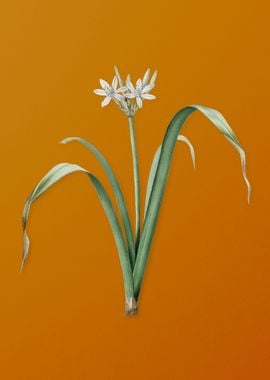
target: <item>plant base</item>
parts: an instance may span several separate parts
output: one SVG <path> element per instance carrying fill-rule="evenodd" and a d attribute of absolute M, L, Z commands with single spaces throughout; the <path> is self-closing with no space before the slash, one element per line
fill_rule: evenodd
<path fill-rule="evenodd" d="M 137 315 L 138 311 L 137 304 L 135 298 L 126 298 L 125 307 L 125 311 L 126 315 L 130 316 L 135 315 Z"/>

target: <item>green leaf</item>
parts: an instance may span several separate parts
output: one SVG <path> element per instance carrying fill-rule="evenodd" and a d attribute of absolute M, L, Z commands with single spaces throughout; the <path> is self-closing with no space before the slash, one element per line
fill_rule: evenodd
<path fill-rule="evenodd" d="M 135 246 L 133 234 L 130 220 L 125 201 L 122 191 L 116 176 L 105 158 L 99 150 L 93 145 L 84 139 L 79 137 L 68 137 L 61 141 L 60 144 L 65 144 L 73 141 L 77 141 L 84 145 L 88 149 L 94 154 L 99 161 L 103 168 L 108 178 L 113 189 L 118 206 L 122 219 L 125 230 L 129 253 L 131 258 L 131 264 L 133 269 L 135 262 Z"/>
<path fill-rule="evenodd" d="M 22 270 L 29 253 L 29 240 L 26 228 L 29 214 L 32 203 L 50 188 L 55 183 L 67 175 L 76 172 L 83 172 L 88 176 L 96 191 L 106 214 L 112 230 L 115 241 L 117 247 L 124 280 L 125 293 L 127 298 L 132 298 L 134 293 L 133 286 L 133 281 L 132 270 L 130 260 L 117 216 L 106 191 L 100 181 L 91 173 L 85 169 L 77 165 L 68 163 L 62 163 L 55 166 L 44 176 L 31 193 L 26 201 L 23 212 L 23 233 L 24 239 L 22 263 L 21 270 Z"/>
<path fill-rule="evenodd" d="M 245 153 L 240 144 L 235 134 L 223 116 L 217 111 L 213 109 L 199 105 L 191 105 L 180 110 L 173 118 L 168 127 L 163 140 L 153 185 L 149 201 L 139 247 L 135 267 L 133 272 L 134 282 L 135 297 L 138 298 L 146 265 L 159 213 L 164 192 L 171 163 L 172 157 L 179 132 L 187 118 L 195 111 L 198 110 L 208 118 L 229 141 L 237 151 L 240 156 L 242 168 L 242 173 L 247 186 L 248 194 L 248 202 L 250 198 L 251 187 L 246 175 L 246 160 Z"/>
<path fill-rule="evenodd" d="M 144 220 L 146 215 L 146 214 L 150 197 L 152 190 L 153 185 L 155 176 L 159 161 L 161 150 L 162 145 L 160 145 L 157 150 L 154 156 L 151 167 L 148 179 L 146 194 L 145 203 L 144 216 Z M 190 142 L 185 136 L 181 135 L 180 134 L 177 138 L 178 142 L 179 141 L 185 142 L 188 145 L 190 152 L 193 164 L 194 169 L 195 167 L 195 154 L 193 146 Z"/>
<path fill-rule="evenodd" d="M 160 156 L 162 145 L 160 145 L 156 151 L 153 158 L 149 174 L 148 179 L 147 187 L 146 192 L 145 202 L 144 211 L 144 221 L 148 207 L 149 201 L 153 186 L 154 181 L 156 174 L 157 169 L 160 157 Z"/>

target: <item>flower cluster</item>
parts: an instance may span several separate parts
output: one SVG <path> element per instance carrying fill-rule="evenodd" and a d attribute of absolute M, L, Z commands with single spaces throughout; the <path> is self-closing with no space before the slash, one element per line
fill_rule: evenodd
<path fill-rule="evenodd" d="M 124 112 L 128 116 L 133 116 L 139 108 L 142 108 L 144 100 L 152 100 L 156 98 L 153 94 L 150 94 L 150 92 L 155 86 L 155 82 L 157 75 L 157 71 L 155 71 L 150 80 L 150 69 L 147 69 L 142 79 L 140 78 L 136 81 L 136 85 L 132 84 L 130 75 L 128 75 L 124 86 L 121 76 L 116 66 L 115 71 L 116 74 L 113 79 L 111 85 L 106 81 L 102 79 L 99 80 L 100 84 L 102 88 L 93 90 L 95 94 L 105 97 L 101 104 L 102 108 L 107 105 L 113 100 L 116 103 L 120 110 Z M 119 83 L 120 87 L 117 87 Z"/>

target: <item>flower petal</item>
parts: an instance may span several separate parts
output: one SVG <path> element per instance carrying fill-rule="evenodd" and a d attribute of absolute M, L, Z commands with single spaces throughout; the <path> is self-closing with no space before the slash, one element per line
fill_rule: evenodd
<path fill-rule="evenodd" d="M 101 106 L 104 107 L 110 103 L 111 99 L 112 98 L 108 96 L 102 101 Z"/>
<path fill-rule="evenodd" d="M 142 80 L 144 87 L 146 85 L 149 79 L 150 73 L 150 69 L 148 68 L 143 78 L 143 82 Z"/>
<path fill-rule="evenodd" d="M 133 93 L 125 93 L 124 96 L 125 97 L 130 99 L 135 98 L 135 94 Z"/>
<path fill-rule="evenodd" d="M 112 83 L 112 87 L 115 91 L 117 89 L 118 81 L 116 76 L 114 76 Z"/>
<path fill-rule="evenodd" d="M 104 81 L 106 80 L 100 79 L 99 80 L 100 84 L 103 89 L 109 88 L 110 87 L 108 83 L 109 82 Z"/>
<path fill-rule="evenodd" d="M 106 96 L 107 95 L 105 91 L 101 89 L 94 89 L 93 92 L 98 95 L 102 96 Z"/>
<path fill-rule="evenodd" d="M 140 97 L 136 97 L 136 101 L 139 108 L 142 108 L 143 104 L 142 99 Z"/>
<path fill-rule="evenodd" d="M 143 94 L 140 96 L 144 99 L 151 100 L 156 99 L 156 96 L 155 96 L 151 94 Z"/>
<path fill-rule="evenodd" d="M 135 89 L 133 85 L 130 81 L 127 80 L 126 83 L 129 90 L 133 93 L 135 92 Z"/>
<path fill-rule="evenodd" d="M 154 88 L 154 85 L 152 84 L 148 84 L 150 85 L 146 85 L 142 90 L 142 92 L 143 94 L 150 91 Z"/>
<path fill-rule="evenodd" d="M 141 89 L 142 87 L 142 80 L 139 78 L 136 83 L 136 87 L 137 89 Z"/>
<path fill-rule="evenodd" d="M 128 90 L 127 86 L 125 86 L 118 88 L 115 92 L 117 93 L 124 92 Z"/>
<path fill-rule="evenodd" d="M 113 95 L 114 96 L 112 97 L 120 102 L 122 100 L 122 96 L 116 93 Z"/>

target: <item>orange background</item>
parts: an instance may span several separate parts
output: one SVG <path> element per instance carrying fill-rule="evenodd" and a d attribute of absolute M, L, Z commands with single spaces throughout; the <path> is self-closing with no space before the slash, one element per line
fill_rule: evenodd
<path fill-rule="evenodd" d="M 269 324 L 270 310 L 269 195 L 269 6 L 267 1 L 234 0 L 220 1 L 84 1 L 24 1 L 12 0 L 1 4 L 1 71 L 1 163 L 0 378 L 6 380 L 137 379 L 229 380 L 251 379 L 265 380 L 270 378 Z M 115 107 L 100 108 L 100 98 L 92 94 L 92 89 L 98 87 L 98 77 L 111 80 L 115 63 L 125 75 L 131 73 L 134 79 L 144 73 L 147 67 L 159 70 L 155 102 L 148 102 L 136 118 L 142 182 L 144 189 L 151 160 L 169 121 L 178 109 L 188 104 L 199 103 L 220 109 L 236 132 L 247 153 L 249 177 L 253 186 L 252 201 L 248 208 L 238 155 L 216 129 L 200 115 L 192 115 L 182 132 L 193 142 L 197 155 L 197 170 L 193 170 L 187 147 L 181 143 L 177 146 L 139 304 L 139 316 L 129 319 L 123 313 L 124 301 L 122 279 L 115 245 L 107 222 L 94 190 L 85 176 L 76 174 L 64 179 L 33 206 L 29 226 L 32 244 L 30 258 L 23 275 L 19 275 L 22 241 L 21 214 L 24 201 L 34 186 L 50 167 L 59 162 L 74 162 L 90 169 L 109 186 L 98 163 L 79 143 L 62 146 L 57 143 L 66 136 L 83 136 L 102 150 L 116 171 L 134 218 L 131 159 L 127 121 Z"/>

